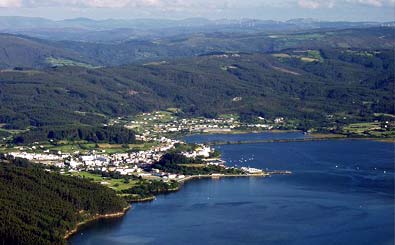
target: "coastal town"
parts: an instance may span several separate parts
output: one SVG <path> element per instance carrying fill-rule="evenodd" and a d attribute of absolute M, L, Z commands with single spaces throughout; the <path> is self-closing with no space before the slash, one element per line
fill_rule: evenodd
<path fill-rule="evenodd" d="M 211 133 L 227 133 L 244 130 L 253 131 L 271 130 L 279 128 L 285 124 L 285 119 L 282 117 L 278 117 L 272 120 L 268 120 L 262 117 L 257 117 L 257 123 L 244 123 L 240 121 L 237 115 L 230 114 L 228 115 L 223 115 L 216 118 L 206 118 L 202 117 L 196 118 L 184 118 L 176 116 L 174 112 L 166 111 L 157 111 L 150 113 L 143 113 L 131 119 L 125 118 L 118 118 L 109 122 L 110 125 L 119 124 L 123 124 L 127 128 L 132 129 L 139 133 L 140 135 L 138 139 L 145 141 L 153 140 L 156 137 L 163 135 L 168 135 L 172 136 L 182 134 Z"/>
<path fill-rule="evenodd" d="M 178 140 L 174 140 L 162 137 L 158 146 L 148 150 L 135 152 L 107 154 L 104 152 L 98 152 L 93 150 L 87 154 L 82 154 L 78 151 L 73 153 L 51 152 L 48 150 L 43 150 L 44 146 L 40 145 L 27 148 L 25 147 L 20 147 L 18 152 L 11 152 L 6 155 L 16 158 L 23 158 L 35 163 L 39 163 L 48 166 L 52 166 L 60 169 L 60 173 L 87 172 L 116 173 L 122 176 L 132 175 L 144 178 L 160 179 L 164 181 L 173 180 L 182 180 L 188 176 L 180 174 L 168 173 L 154 169 L 148 172 L 146 170 L 150 165 L 160 160 L 163 155 L 180 144 L 187 144 Z M 195 159 L 198 157 L 203 159 L 205 165 L 219 166 L 225 169 L 234 167 L 227 167 L 224 161 L 218 158 L 211 158 L 214 148 L 199 143 L 192 151 L 181 152 L 185 157 Z M 240 169 L 246 174 L 263 174 L 262 170 L 248 167 L 244 167 Z M 41 149 L 42 153 L 31 152 L 35 149 Z M 212 176 L 220 176 L 222 175 L 213 173 Z M 30 152 L 24 150 L 29 150 Z"/>
<path fill-rule="evenodd" d="M 240 121 L 237 115 L 223 115 L 216 118 L 185 118 L 177 116 L 177 109 L 170 109 L 166 111 L 157 111 L 149 113 L 142 113 L 132 117 L 116 118 L 111 119 L 103 126 L 120 126 L 134 131 L 137 144 L 126 144 L 122 145 L 112 144 L 94 144 L 87 142 L 77 142 L 59 141 L 37 142 L 27 145 L 16 145 L 3 148 L 3 152 L 7 157 L 27 159 L 32 162 L 41 164 L 51 171 L 55 170 L 62 174 L 81 176 L 85 176 L 85 172 L 103 176 L 110 176 L 118 178 L 127 178 L 131 177 L 152 180 L 158 180 L 166 182 L 173 181 L 181 182 L 191 178 L 190 174 L 174 171 L 169 172 L 165 170 L 154 168 L 155 164 L 159 162 L 164 155 L 170 152 L 178 152 L 194 164 L 186 165 L 200 168 L 214 166 L 218 172 L 211 170 L 209 176 L 218 177 L 226 175 L 223 170 L 236 170 L 238 175 L 267 176 L 269 171 L 260 169 L 251 168 L 245 163 L 238 166 L 231 162 L 226 163 L 222 160 L 220 154 L 209 144 L 190 144 L 183 141 L 183 136 L 193 134 L 259 132 L 283 128 L 290 125 L 283 116 L 269 120 L 262 117 L 257 117 L 254 123 L 245 123 Z M 360 127 L 371 127 L 378 131 L 387 128 L 389 124 L 379 125 L 356 125 Z M 104 185 L 108 183 L 107 177 L 101 179 L 100 183 Z M 201 177 L 207 175 L 198 173 Z"/>
<path fill-rule="evenodd" d="M 205 144 L 189 144 L 174 136 L 182 134 L 225 132 L 247 127 L 253 128 L 272 129 L 275 124 L 279 125 L 284 122 L 284 118 L 276 118 L 272 125 L 265 124 L 265 119 L 261 117 L 262 124 L 243 124 L 235 118 L 231 116 L 213 119 L 203 118 L 177 119 L 172 113 L 164 112 L 154 112 L 152 113 L 143 113 L 129 120 L 121 118 L 110 120 L 107 125 L 121 124 L 125 127 L 136 132 L 136 140 L 143 145 L 143 149 L 133 149 L 133 146 L 118 151 L 104 148 L 80 149 L 72 147 L 67 149 L 52 147 L 58 142 L 50 142 L 46 144 L 37 141 L 30 145 L 16 146 L 4 154 L 9 157 L 26 159 L 32 162 L 48 167 L 48 171 L 55 169 L 61 174 L 96 173 L 114 176 L 121 178 L 131 176 L 151 180 L 159 180 L 167 182 L 172 180 L 182 182 L 192 177 L 181 173 L 167 172 L 152 167 L 166 153 L 181 149 L 180 153 L 188 159 L 199 159 L 201 166 L 215 166 L 225 170 L 237 168 L 224 162 L 213 147 Z M 239 175 L 266 176 L 266 171 L 246 166 L 237 169 Z M 208 176 L 220 177 L 226 174 L 213 172 Z M 104 186 L 108 181 L 100 181 Z"/>

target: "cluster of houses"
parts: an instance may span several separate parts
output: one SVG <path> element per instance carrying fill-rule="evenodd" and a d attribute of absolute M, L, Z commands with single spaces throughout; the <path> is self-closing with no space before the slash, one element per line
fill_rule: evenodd
<path fill-rule="evenodd" d="M 16 158 L 21 158 L 26 159 L 33 162 L 44 162 L 42 163 L 51 162 L 60 162 L 70 156 L 70 154 L 56 154 L 36 153 L 30 153 L 23 151 L 19 152 L 12 152 L 7 154 Z"/>
<path fill-rule="evenodd" d="M 152 139 L 152 135 L 157 134 L 162 134 L 179 132 L 183 132 L 192 133 L 209 131 L 214 129 L 219 130 L 229 131 L 236 128 L 241 126 L 240 123 L 233 118 L 225 119 L 176 119 L 165 122 L 161 121 L 157 115 L 152 115 L 152 117 L 145 118 L 143 119 L 147 119 L 143 121 L 132 121 L 126 126 L 129 128 L 138 128 L 144 126 L 144 131 L 138 137 L 138 139 L 147 141 Z M 147 123 L 147 120 L 151 122 L 151 124 Z"/>
<path fill-rule="evenodd" d="M 191 158 L 195 158 L 199 156 L 201 157 L 208 158 L 213 151 L 213 149 L 211 147 L 203 145 L 199 145 L 198 147 L 194 149 L 194 151 L 189 152 L 185 152 L 183 153 L 186 157 Z"/>
<path fill-rule="evenodd" d="M 228 132 L 238 128 L 252 128 L 270 130 L 274 128 L 276 124 L 282 124 L 286 120 L 282 117 L 275 118 L 273 121 L 269 121 L 262 117 L 258 117 L 260 123 L 242 123 L 238 120 L 232 117 L 226 118 L 216 118 L 212 119 L 208 118 L 188 118 L 178 119 L 172 115 L 169 120 L 163 120 L 163 116 L 158 111 L 153 113 L 146 113 L 142 114 L 142 118 L 130 121 L 125 127 L 137 130 L 141 129 L 136 139 L 143 141 L 148 141 L 155 140 L 155 136 L 170 133 L 188 133 L 211 132 Z"/>
<path fill-rule="evenodd" d="M 264 123 L 256 124 L 243 124 L 233 117 L 213 119 L 203 118 L 178 119 L 174 116 L 168 116 L 167 120 L 163 120 L 165 115 L 160 112 L 142 114 L 140 118 L 130 122 L 126 127 L 136 129 L 140 129 L 135 139 L 146 142 L 156 142 L 159 144 L 150 149 L 133 152 L 108 154 L 104 150 L 100 152 L 92 150 L 87 153 L 82 153 L 78 151 L 72 153 L 52 152 L 42 146 L 33 146 L 27 151 L 21 148 L 18 152 L 7 153 L 14 157 L 23 158 L 34 162 L 57 167 L 69 171 L 98 171 L 112 173 L 117 173 L 121 175 L 137 175 L 143 177 L 153 176 L 168 179 L 184 178 L 185 176 L 174 175 L 154 170 L 148 173 L 144 170 L 147 166 L 159 161 L 162 156 L 170 150 L 175 148 L 176 144 L 184 144 L 184 142 L 163 137 L 166 133 L 181 132 L 187 132 L 194 133 L 199 132 L 222 131 L 230 131 L 233 129 L 241 127 L 255 127 L 268 129 L 272 128 L 264 118 L 258 118 Z M 214 150 L 210 147 L 202 144 L 188 152 L 182 152 L 186 157 L 191 158 L 202 157 L 206 165 L 213 165 L 226 167 L 224 161 L 217 159 L 210 159 L 211 154 Z M 247 173 L 261 173 L 260 169 L 245 168 L 241 169 Z M 278 123 L 284 122 L 283 118 L 276 118 L 273 122 Z M 117 123 L 123 118 L 119 118 L 111 123 Z"/>
<path fill-rule="evenodd" d="M 263 173 L 263 170 L 255 168 L 247 167 L 241 167 L 240 169 L 246 173 L 251 174 L 259 174 Z"/>
<path fill-rule="evenodd" d="M 120 175 L 136 175 L 142 177 L 147 177 L 151 176 L 160 177 L 165 180 L 170 179 L 185 178 L 185 176 L 172 174 L 161 172 L 157 169 L 153 169 L 152 172 L 145 172 L 144 168 L 160 160 L 163 154 L 174 148 L 176 144 L 183 144 L 183 142 L 162 137 L 160 140 L 161 144 L 148 150 L 125 153 L 121 153 L 107 154 L 103 152 L 90 151 L 90 154 L 80 154 L 78 151 L 72 154 L 59 152 L 55 153 L 43 153 L 42 148 L 40 152 L 31 152 L 21 151 L 8 153 L 8 155 L 18 158 L 22 158 L 27 159 L 33 162 L 39 163 L 50 166 L 55 166 L 70 172 L 81 171 L 98 171 L 110 173 L 117 173 Z M 206 160 L 206 164 L 212 164 L 224 166 L 223 162 L 217 159 L 209 159 L 210 154 L 214 150 L 210 147 L 202 144 L 199 145 L 193 150 L 189 152 L 182 152 L 183 155 L 190 158 L 202 157 Z"/>

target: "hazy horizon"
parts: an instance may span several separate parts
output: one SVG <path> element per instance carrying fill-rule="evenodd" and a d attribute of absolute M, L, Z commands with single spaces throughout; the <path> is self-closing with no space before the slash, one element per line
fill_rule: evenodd
<path fill-rule="evenodd" d="M 247 0 L 242 2 L 234 0 L 218 0 L 214 2 L 207 0 L 120 0 L 116 1 L 104 0 L 74 0 L 70 1 L 52 0 L 0 0 L 0 16 L 40 17 L 55 20 L 78 18 L 87 18 L 99 20 L 108 19 L 177 19 L 196 18 L 219 19 L 252 19 L 284 21 L 289 19 L 304 18 L 312 18 L 324 21 L 375 21 L 380 22 L 393 21 L 395 17 L 394 9 L 395 5 L 395 0 L 286 0 L 281 2 L 272 0 Z"/>
<path fill-rule="evenodd" d="M 57 22 L 64 21 L 72 20 L 85 19 L 94 21 L 123 20 L 127 21 L 136 20 L 161 20 L 178 21 L 198 19 L 202 19 L 212 21 L 220 21 L 225 20 L 234 21 L 241 20 L 239 21 L 246 20 L 269 21 L 285 22 L 295 20 L 307 20 L 311 19 L 312 21 L 331 22 L 357 22 L 355 23 L 362 22 L 376 22 L 378 23 L 391 22 L 395 21 L 395 20 L 345 20 L 339 19 L 335 20 L 325 19 L 321 19 L 310 17 L 300 17 L 290 18 L 286 19 L 286 18 L 280 20 L 263 18 L 250 18 L 246 17 L 234 18 L 213 18 L 197 16 L 185 17 L 176 18 L 166 17 L 161 18 L 161 17 L 156 18 L 154 17 L 142 17 L 120 18 L 115 17 L 111 18 L 98 18 L 82 16 L 78 16 L 67 18 L 61 18 L 57 19 L 48 17 L 34 16 L 12 15 L 0 15 L 0 17 L 13 18 L 32 18 L 43 19 Z"/>

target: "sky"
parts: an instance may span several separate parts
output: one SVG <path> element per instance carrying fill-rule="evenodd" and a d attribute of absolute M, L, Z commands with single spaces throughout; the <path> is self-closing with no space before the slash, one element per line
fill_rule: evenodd
<path fill-rule="evenodd" d="M 296 18 L 314 18 L 319 20 L 340 21 L 395 21 L 395 0 L 0 0 L 0 16 L 18 16 L 41 17 L 57 20 L 82 17 L 96 19 L 106 19 L 110 18 L 121 19 L 148 18 L 156 18 L 179 19 L 197 17 L 202 17 L 210 19 L 221 19 L 225 18 L 232 19 L 251 18 L 269 20 L 286 20 Z"/>

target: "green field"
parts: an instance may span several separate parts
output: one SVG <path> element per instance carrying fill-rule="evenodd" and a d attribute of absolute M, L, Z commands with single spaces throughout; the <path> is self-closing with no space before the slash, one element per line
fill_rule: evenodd
<path fill-rule="evenodd" d="M 47 59 L 46 57 L 46 62 L 52 65 L 53 66 L 77 66 L 87 68 L 98 68 L 100 67 L 90 65 L 90 64 L 79 62 L 67 59 L 60 58 L 48 57 Z"/>
<path fill-rule="evenodd" d="M 376 55 L 380 53 L 381 52 L 373 51 L 358 51 L 350 50 L 346 50 L 345 52 L 360 56 L 370 57 L 374 57 Z"/>
<path fill-rule="evenodd" d="M 37 149 L 33 151 L 34 150 L 29 150 L 28 146 L 26 152 L 35 152 L 39 153 L 45 150 L 56 151 L 60 151 L 63 153 L 74 153 L 77 151 L 81 154 L 89 153 L 87 152 L 94 150 L 98 152 L 102 152 L 107 154 L 124 153 L 135 151 L 141 151 L 148 150 L 158 145 L 158 143 L 154 142 L 151 143 L 133 144 L 122 145 L 118 144 L 101 144 L 82 142 L 70 142 L 64 141 L 59 143 L 59 142 L 55 144 L 45 143 L 38 145 L 36 145 Z M 0 144 L 0 152 L 6 152 L 15 151 L 15 147 L 8 147 L 8 149 L 5 145 L 1 146 Z"/>
<path fill-rule="evenodd" d="M 129 180 L 129 183 L 125 183 L 125 181 L 122 177 L 122 179 L 116 179 L 104 177 L 98 174 L 93 174 L 88 172 L 84 172 L 80 171 L 82 172 L 74 172 L 70 175 L 80 177 L 85 179 L 89 179 L 95 182 L 111 188 L 117 191 L 118 192 L 131 188 L 136 185 L 139 181 L 137 180 Z M 107 184 L 102 184 L 104 183 L 109 183 Z"/>
<path fill-rule="evenodd" d="M 156 123 L 167 122 L 171 121 L 175 119 L 172 112 L 168 111 L 156 111 L 156 112 L 140 114 L 134 117 L 135 120 L 140 121 L 146 122 L 150 124 Z"/>
<path fill-rule="evenodd" d="M 3 132 L 5 134 L 13 134 L 11 135 L 22 133 L 27 131 L 29 129 L 23 130 L 16 130 L 6 129 L 2 127 L 6 124 L 0 124 L 0 132 Z"/>
<path fill-rule="evenodd" d="M 358 123 L 350 124 L 344 127 L 343 128 L 343 133 L 345 134 L 349 134 L 358 136 L 369 137 L 373 137 L 386 138 L 395 137 L 395 128 L 390 124 L 387 125 L 387 128 L 383 128 L 381 123 L 377 122 L 368 122 L 364 123 Z"/>
<path fill-rule="evenodd" d="M 272 54 L 272 56 L 277 58 L 280 61 L 284 61 L 288 59 L 298 59 L 303 62 L 323 62 L 324 59 L 322 57 L 319 50 L 295 50 L 289 53 L 278 53 Z"/>
<path fill-rule="evenodd" d="M 237 114 L 221 114 L 220 113 L 219 118 L 228 119 L 234 118 L 232 119 L 236 120 L 239 120 L 239 115 Z"/>
<path fill-rule="evenodd" d="M 125 122 L 128 128 L 132 129 L 136 132 L 138 133 L 142 133 L 147 129 L 153 128 L 155 126 L 154 125 L 171 122 L 177 119 L 177 118 L 174 114 L 178 109 L 174 108 L 170 108 L 166 111 L 157 111 L 150 113 L 141 113 L 135 116 L 134 116 L 127 119 L 130 120 Z M 131 121 L 135 122 L 133 123 L 129 122 Z"/>

